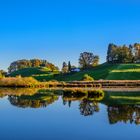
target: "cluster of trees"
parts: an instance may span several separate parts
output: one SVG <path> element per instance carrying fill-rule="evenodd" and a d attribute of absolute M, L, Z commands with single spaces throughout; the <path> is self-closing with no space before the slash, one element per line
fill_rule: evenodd
<path fill-rule="evenodd" d="M 48 60 L 34 59 L 29 60 L 23 59 L 21 60 L 15 61 L 11 63 L 8 69 L 9 74 L 10 73 L 24 68 L 35 67 L 45 67 L 49 69 L 51 71 L 59 70 L 59 68 L 53 64 L 47 61 Z"/>
<path fill-rule="evenodd" d="M 65 62 L 63 62 L 62 67 L 62 73 L 70 73 L 71 72 L 74 67 L 75 69 L 75 66 L 71 66 L 71 64 L 69 60 L 68 64 Z"/>
<path fill-rule="evenodd" d="M 92 54 L 94 53 L 88 52 L 84 52 L 80 54 L 79 62 L 80 68 L 84 69 L 91 68 L 98 65 L 99 63 L 99 56 Z"/>
<path fill-rule="evenodd" d="M 79 59 L 79 63 L 80 69 L 85 69 L 92 68 L 98 65 L 99 63 L 99 56 L 97 55 L 95 55 L 91 52 L 83 52 L 82 54 L 81 52 Z M 68 64 L 65 62 L 63 62 L 62 69 L 62 73 L 68 73 L 72 71 L 74 71 L 74 69 L 78 69 L 77 70 L 79 69 L 77 68 L 76 67 L 71 65 L 70 61 L 69 60 Z"/>
<path fill-rule="evenodd" d="M 124 45 L 122 46 L 118 46 L 114 44 L 109 44 L 107 54 L 107 62 L 110 63 L 139 63 L 140 61 L 140 44 L 136 43 L 134 45 L 130 45 L 128 46 Z"/>
<path fill-rule="evenodd" d="M 91 68 L 98 65 L 99 63 L 99 56 L 95 55 L 91 52 L 83 52 L 82 54 L 81 52 L 79 59 L 79 63 L 80 69 L 86 69 Z M 65 62 L 63 62 L 62 69 L 62 73 L 68 73 L 74 71 L 74 69 L 77 69 L 77 72 L 79 68 L 75 68 L 77 67 L 71 65 L 70 61 L 69 60 L 68 64 Z"/>
<path fill-rule="evenodd" d="M 140 44 L 136 43 L 134 45 L 130 45 L 128 46 L 124 45 L 122 46 L 118 46 L 114 44 L 109 44 L 107 54 L 107 62 L 110 63 L 140 63 Z M 51 71 L 58 71 L 59 69 L 58 67 L 51 63 L 46 60 L 37 59 L 25 60 L 27 59 L 23 59 L 21 60 L 15 61 L 11 63 L 8 69 L 9 74 L 10 73 L 24 68 L 33 67 L 45 67 L 49 69 Z M 85 69 L 92 68 L 98 65 L 99 63 L 99 56 L 97 55 L 95 55 L 91 52 L 84 52 L 80 54 L 79 61 L 79 65 L 80 69 Z M 62 73 L 69 73 L 73 71 L 75 69 L 79 69 L 74 66 L 71 65 L 70 60 L 68 63 L 64 62 L 63 61 L 62 69 Z M 3 75 L 3 72 L 0 72 L 1 75 Z"/>

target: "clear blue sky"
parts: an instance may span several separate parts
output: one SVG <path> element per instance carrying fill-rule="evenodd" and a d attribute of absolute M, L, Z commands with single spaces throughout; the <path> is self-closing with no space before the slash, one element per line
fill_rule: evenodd
<path fill-rule="evenodd" d="M 137 42 L 140 42 L 140 0 L 0 0 L 0 69 L 6 69 L 11 62 L 18 59 L 24 59 L 37 58 L 46 59 L 54 63 L 59 66 L 61 66 L 62 62 L 71 60 L 72 64 L 78 65 L 78 58 L 80 53 L 84 51 L 90 51 L 96 54 L 100 55 L 101 60 L 100 63 L 104 62 L 106 57 L 106 53 L 108 44 L 113 42 L 119 45 L 124 44 L 129 44 Z"/>

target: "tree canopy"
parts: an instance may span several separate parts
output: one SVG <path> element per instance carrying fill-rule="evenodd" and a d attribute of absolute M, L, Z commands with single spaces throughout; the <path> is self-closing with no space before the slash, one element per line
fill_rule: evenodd
<path fill-rule="evenodd" d="M 67 73 L 68 71 L 68 66 L 66 62 L 63 62 L 62 67 L 62 73 Z"/>
<path fill-rule="evenodd" d="M 88 52 L 84 52 L 80 54 L 79 63 L 80 67 L 85 69 L 86 68 L 90 68 L 94 66 L 98 65 L 99 61 L 99 56 L 92 54 L 94 53 Z"/>
<path fill-rule="evenodd" d="M 53 71 L 58 70 L 58 67 L 51 63 L 46 60 L 36 59 L 27 60 L 25 59 L 21 59 L 23 60 L 18 60 L 11 63 L 8 69 L 9 74 L 10 73 L 24 68 L 35 67 L 45 67 L 49 69 L 51 70 L 49 71 Z"/>
<path fill-rule="evenodd" d="M 122 46 L 118 46 L 114 44 L 109 44 L 107 54 L 107 62 L 110 63 L 136 63 L 140 62 L 140 44 L 136 43 L 134 45 L 130 45 L 128 46 L 124 45 Z"/>

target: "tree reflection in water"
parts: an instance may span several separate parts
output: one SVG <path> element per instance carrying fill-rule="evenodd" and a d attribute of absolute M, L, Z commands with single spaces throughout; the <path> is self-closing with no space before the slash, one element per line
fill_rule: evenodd
<path fill-rule="evenodd" d="M 100 90 L 99 91 L 84 93 L 80 94 L 78 91 L 75 95 L 75 92 L 74 94 L 66 92 L 66 94 L 64 91 L 63 96 L 63 103 L 65 106 L 68 102 L 69 107 L 71 106 L 72 102 L 76 101 L 80 101 L 79 108 L 81 115 L 88 116 L 95 114 L 93 113 L 95 112 L 99 112 L 99 109 L 98 102 L 104 98 L 104 92 Z"/>
<path fill-rule="evenodd" d="M 140 124 L 140 106 L 136 105 L 122 105 L 118 106 L 108 106 L 108 116 L 110 124 L 114 124 L 118 122 L 122 122 L 126 123 L 128 122 L 132 124 L 133 123 L 138 124 L 136 125 Z"/>
<path fill-rule="evenodd" d="M 107 107 L 109 123 L 111 124 L 115 124 L 119 122 L 135 124 L 140 124 L 140 98 L 140 94 L 136 93 L 117 93 L 113 92 L 105 93 L 105 95 L 103 91 L 89 92 L 75 91 L 77 92 L 65 91 L 55 91 L 40 89 L 42 90 L 32 89 L 6 89 L 2 88 L 4 89 L 0 89 L 0 98 L 7 97 L 8 95 L 8 99 L 12 105 L 19 107 L 26 108 L 41 108 L 46 107 L 59 99 L 59 96 L 61 96 L 63 101 L 63 104 L 68 106 L 71 107 L 72 103 L 76 101 L 77 103 L 78 101 L 79 105 L 80 114 L 84 116 L 88 116 L 92 115 L 96 112 L 99 112 L 99 103 L 105 104 Z"/>
<path fill-rule="evenodd" d="M 97 102 L 92 102 L 87 99 L 85 99 L 82 101 L 81 102 L 79 106 L 79 110 L 80 108 L 81 115 L 87 116 L 95 114 L 93 113 L 95 112 L 99 112 L 99 107 Z"/>
<path fill-rule="evenodd" d="M 10 95 L 9 94 L 8 99 L 12 105 L 19 107 L 26 108 L 28 107 L 33 108 L 37 108 L 46 107 L 51 104 L 57 100 L 58 100 L 58 96 L 57 95 L 53 95 L 39 94 L 35 94 L 30 96 L 26 95 L 22 95 L 20 96 Z"/>

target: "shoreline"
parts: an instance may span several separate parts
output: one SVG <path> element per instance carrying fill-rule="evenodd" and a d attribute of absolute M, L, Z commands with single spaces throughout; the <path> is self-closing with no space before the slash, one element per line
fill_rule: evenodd
<path fill-rule="evenodd" d="M 56 81 L 40 82 L 31 77 L 8 77 L 4 78 L 1 78 L 0 81 L 0 87 L 3 88 L 83 88 L 100 89 L 109 89 L 116 88 L 114 89 L 122 88 L 120 89 L 136 88 L 134 89 L 140 88 L 140 80 L 104 80 L 86 81 L 71 81 L 67 82 L 63 81 Z"/>

